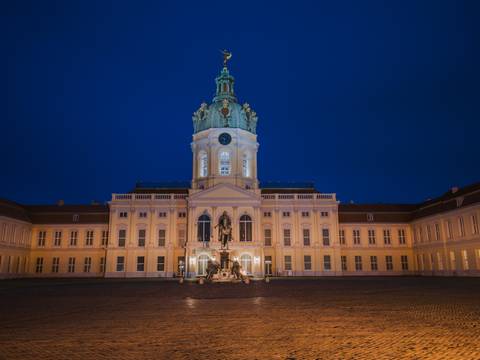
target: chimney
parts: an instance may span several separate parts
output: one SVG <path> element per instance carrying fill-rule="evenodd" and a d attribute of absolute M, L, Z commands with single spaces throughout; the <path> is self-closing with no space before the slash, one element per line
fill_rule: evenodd
<path fill-rule="evenodd" d="M 57 201 L 57 205 L 59 206 L 63 206 L 65 203 L 63 199 L 61 199 Z"/>
<path fill-rule="evenodd" d="M 456 186 L 455 186 L 451 188 L 451 193 L 454 194 L 457 192 L 458 192 L 459 188 Z"/>

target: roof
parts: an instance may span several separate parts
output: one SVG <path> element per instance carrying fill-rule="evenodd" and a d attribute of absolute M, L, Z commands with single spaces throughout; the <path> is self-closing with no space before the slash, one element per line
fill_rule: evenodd
<path fill-rule="evenodd" d="M 137 182 L 134 189 L 129 193 L 140 193 L 149 194 L 153 193 L 176 194 L 188 194 L 190 186 L 190 182 L 186 181 L 172 181 L 168 182 Z"/>
<path fill-rule="evenodd" d="M 22 221 L 31 222 L 29 214 L 22 205 L 12 201 L 5 199 L 0 199 L 0 216 L 4 216 Z"/>
<path fill-rule="evenodd" d="M 94 204 L 90 205 L 27 205 L 23 207 L 28 211 L 32 223 L 35 224 L 102 224 L 108 224 L 109 220 L 109 210 L 108 205 L 102 204 Z"/>
<path fill-rule="evenodd" d="M 291 194 L 300 193 L 320 193 L 315 187 L 315 182 L 280 182 L 268 181 L 266 182 L 260 182 L 261 194 L 283 194 L 287 193 Z"/>
<path fill-rule="evenodd" d="M 434 215 L 475 204 L 480 202 L 480 182 L 460 188 L 454 188 L 438 197 L 416 204 L 339 204 L 339 223 L 370 222 L 403 222 L 405 223 L 425 217 Z"/>
<path fill-rule="evenodd" d="M 339 223 L 362 223 L 366 222 L 383 223 L 405 223 L 410 221 L 412 216 L 411 213 L 417 206 L 413 204 L 339 204 Z"/>

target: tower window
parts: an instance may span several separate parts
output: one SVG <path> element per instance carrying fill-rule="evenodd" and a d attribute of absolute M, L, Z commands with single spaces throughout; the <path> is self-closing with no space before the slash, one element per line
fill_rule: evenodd
<path fill-rule="evenodd" d="M 227 151 L 221 151 L 219 157 L 219 167 L 220 175 L 225 176 L 226 176 L 230 175 L 231 169 L 231 164 L 230 153 Z"/>
<path fill-rule="evenodd" d="M 251 176 L 250 171 L 250 161 L 247 154 L 244 154 L 242 161 L 242 166 L 243 176 L 245 177 L 249 177 Z"/>
<path fill-rule="evenodd" d="M 199 175 L 200 177 L 204 177 L 208 176 L 208 155 L 204 152 L 202 151 L 199 156 Z"/>

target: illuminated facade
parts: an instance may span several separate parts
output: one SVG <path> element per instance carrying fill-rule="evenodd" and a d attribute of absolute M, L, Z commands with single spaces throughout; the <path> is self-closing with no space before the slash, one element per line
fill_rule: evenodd
<path fill-rule="evenodd" d="M 334 194 L 321 193 L 311 184 L 261 184 L 257 177 L 257 115 L 248 103 L 240 104 L 234 92 L 234 80 L 225 66 L 216 80 L 216 93 L 211 104 L 203 103 L 193 115 L 192 162 L 192 180 L 190 184 L 170 184 L 140 183 L 127 194 L 113 194 L 108 205 L 21 205 L 5 200 L 0 201 L 0 277 L 86 277 L 170 277 L 178 275 L 182 263 L 189 277 L 204 275 L 208 260 L 214 258 L 222 262 L 217 226 L 221 214 L 226 214 L 231 221 L 233 233 L 228 252 L 229 260 L 238 260 L 245 271 L 255 277 L 274 276 L 409 275 L 480 275 L 480 183 L 461 189 L 453 189 L 439 198 L 419 204 L 404 205 L 360 204 L 341 204 Z"/>

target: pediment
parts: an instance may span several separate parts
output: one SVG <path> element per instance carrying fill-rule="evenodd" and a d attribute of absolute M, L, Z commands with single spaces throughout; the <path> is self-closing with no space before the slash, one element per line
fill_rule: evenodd
<path fill-rule="evenodd" d="M 214 187 L 197 192 L 189 196 L 189 202 L 191 203 L 202 202 L 216 202 L 220 201 L 225 202 L 237 202 L 242 203 L 249 202 L 260 202 L 261 198 L 260 195 L 252 191 L 246 190 L 234 185 L 230 184 L 219 184 Z"/>

